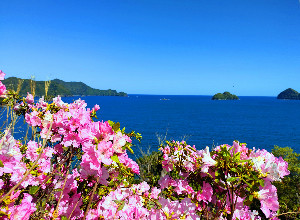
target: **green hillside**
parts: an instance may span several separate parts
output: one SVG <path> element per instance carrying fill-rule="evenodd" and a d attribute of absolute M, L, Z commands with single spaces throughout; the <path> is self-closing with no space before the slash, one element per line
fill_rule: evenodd
<path fill-rule="evenodd" d="M 123 92 L 118 92 L 115 90 L 107 89 L 109 90 L 101 90 L 92 88 L 81 82 L 67 82 L 57 79 L 51 81 L 48 92 L 48 96 L 58 96 L 56 95 L 65 96 L 72 96 L 76 95 L 83 96 L 127 96 L 127 94 Z M 10 77 L 2 81 L 5 86 L 9 89 L 12 89 L 16 91 L 20 80 L 22 79 L 15 77 Z M 35 94 L 37 96 L 45 96 L 45 81 L 35 81 L 36 85 Z M 30 85 L 30 79 L 24 79 L 19 95 L 23 96 L 27 95 L 27 92 L 31 92 Z"/>
<path fill-rule="evenodd" d="M 277 99 L 287 99 L 296 100 L 300 100 L 300 93 L 293 89 L 289 88 L 280 93 L 277 97 Z"/>
<path fill-rule="evenodd" d="M 239 100 L 239 97 L 228 92 L 223 92 L 225 93 L 219 93 L 215 94 L 212 98 L 212 100 Z"/>

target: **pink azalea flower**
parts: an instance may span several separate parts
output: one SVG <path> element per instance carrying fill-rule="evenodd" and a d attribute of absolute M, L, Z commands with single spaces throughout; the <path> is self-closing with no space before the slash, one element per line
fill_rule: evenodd
<path fill-rule="evenodd" d="M 153 187 L 151 191 L 151 193 L 150 198 L 157 199 L 158 199 L 158 196 L 161 191 L 161 190 L 156 187 Z"/>
<path fill-rule="evenodd" d="M 194 193 L 194 189 L 193 191 L 192 186 L 191 188 L 186 180 L 183 180 L 179 179 L 176 184 L 177 184 L 176 188 L 174 190 L 176 193 L 180 195 L 180 194 L 184 194 L 189 193 L 187 194 L 192 194 Z"/>
<path fill-rule="evenodd" d="M 261 218 L 257 215 L 259 214 L 258 211 L 255 210 L 253 211 L 250 210 L 249 207 L 245 206 L 241 209 L 236 209 L 233 215 L 233 219 L 246 220 L 252 220 L 259 219 Z"/>
<path fill-rule="evenodd" d="M 110 139 L 113 140 L 113 149 L 114 149 L 116 153 L 122 153 L 125 151 L 121 148 L 126 144 L 126 139 L 125 134 L 124 136 L 121 132 L 117 132 L 119 133 L 112 135 Z"/>
<path fill-rule="evenodd" d="M 2 189 L 4 185 L 4 182 L 1 178 L 0 180 L 0 191 Z"/>
<path fill-rule="evenodd" d="M 175 181 L 176 180 L 173 180 L 170 176 L 166 175 L 162 177 L 161 177 L 159 181 L 158 180 L 158 184 L 159 184 L 161 189 L 162 189 L 166 188 L 170 186 L 175 186 L 177 185 Z"/>
<path fill-rule="evenodd" d="M 39 154 L 37 153 L 38 147 L 39 149 L 38 143 L 37 143 L 34 141 L 29 141 L 27 145 L 26 158 L 32 161 L 33 162 L 37 159 Z"/>
<path fill-rule="evenodd" d="M 12 208 L 11 213 L 10 219 L 13 220 L 27 220 L 29 219 L 31 214 L 36 211 L 36 204 L 34 203 L 32 203 L 32 196 L 26 193 L 24 193 L 24 197 L 20 205 L 17 206 Z"/>
<path fill-rule="evenodd" d="M 67 104 L 62 101 L 60 96 L 56 96 L 58 97 L 53 98 L 53 103 L 57 106 L 64 109 L 67 107 Z"/>
<path fill-rule="evenodd" d="M 134 173 L 138 174 L 140 173 L 138 164 L 134 161 L 128 157 L 127 153 L 124 153 L 120 155 L 119 158 L 120 163 L 123 163 L 126 167 L 131 168 Z"/>
<path fill-rule="evenodd" d="M 36 111 L 34 111 L 30 113 L 26 113 L 25 115 L 25 119 L 28 124 L 32 126 L 41 126 L 41 120 L 38 116 L 39 113 Z"/>
<path fill-rule="evenodd" d="M 147 192 L 150 188 L 150 186 L 144 181 L 138 185 L 138 192 L 139 194 Z"/>
<path fill-rule="evenodd" d="M 7 92 L 5 85 L 1 82 L 0 83 L 0 95 L 1 97 L 5 97 L 5 95 Z"/>
<path fill-rule="evenodd" d="M 96 104 L 93 109 L 94 111 L 98 111 L 100 108 L 101 107 L 97 104 Z"/>
<path fill-rule="evenodd" d="M 15 192 L 13 191 L 10 196 L 10 200 L 14 200 L 18 198 L 21 192 L 19 189 L 17 192 Z"/>
<path fill-rule="evenodd" d="M 207 203 L 212 201 L 213 190 L 210 184 L 209 183 L 203 182 L 202 192 L 200 191 L 198 191 L 197 196 L 197 200 L 199 201 L 203 201 Z"/>
<path fill-rule="evenodd" d="M 7 91 L 5 86 L 1 81 L 0 84 L 0 96 L 4 97 L 2 96 L 5 95 Z M 0 80 L 4 80 L 5 75 L 4 71 L 3 73 L 1 69 L 0 72 Z"/>
<path fill-rule="evenodd" d="M 258 193 L 258 199 L 260 200 L 261 204 L 261 209 L 268 219 L 272 214 L 272 211 L 275 212 L 279 209 L 279 206 L 277 194 L 277 190 L 275 186 L 274 186 L 269 182 L 267 182 L 265 186 L 262 188 L 261 186 L 261 190 Z"/>
<path fill-rule="evenodd" d="M 35 103 L 34 102 L 34 98 L 32 94 L 30 94 L 27 92 L 26 102 L 29 104 Z"/>
<path fill-rule="evenodd" d="M 170 161 L 168 157 L 168 160 L 166 160 L 162 161 L 162 165 L 163 169 L 164 169 L 168 172 L 172 171 L 174 167 L 173 168 L 173 164 L 171 160 Z M 165 158 L 167 158 L 166 156 Z"/>
<path fill-rule="evenodd" d="M 1 70 L 0 71 L 0 80 L 4 80 L 4 78 L 6 74 Z"/>

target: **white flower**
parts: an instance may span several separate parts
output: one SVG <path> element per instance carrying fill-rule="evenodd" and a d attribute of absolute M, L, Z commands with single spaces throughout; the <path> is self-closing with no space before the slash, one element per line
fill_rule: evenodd
<path fill-rule="evenodd" d="M 253 164 L 254 162 L 253 168 L 258 171 L 261 172 L 262 172 L 262 166 L 264 163 L 264 158 L 260 156 L 253 158 L 252 159 Z"/>
<path fill-rule="evenodd" d="M 207 146 L 203 153 L 202 161 L 203 163 L 201 172 L 206 173 L 208 172 L 208 168 L 211 166 L 215 166 L 217 163 L 216 161 L 211 158 L 209 150 L 209 146 L 208 148 Z"/>
<path fill-rule="evenodd" d="M 2 154 L 6 154 L 10 156 L 14 156 L 19 154 L 19 153 L 14 146 L 15 146 L 16 142 L 14 138 L 11 134 L 10 131 L 7 130 L 5 133 L 5 135 L 0 141 L 0 153 Z"/>
<path fill-rule="evenodd" d="M 209 147 L 205 147 L 207 148 L 204 150 L 202 161 L 205 165 L 210 166 L 214 166 L 218 163 L 216 161 L 211 158 L 209 150 Z"/>

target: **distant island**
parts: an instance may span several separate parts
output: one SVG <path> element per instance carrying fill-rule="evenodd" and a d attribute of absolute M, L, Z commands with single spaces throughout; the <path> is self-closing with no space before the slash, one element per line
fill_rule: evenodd
<path fill-rule="evenodd" d="M 127 93 L 122 92 L 118 92 L 110 89 L 106 90 L 94 89 L 82 82 L 66 82 L 62 80 L 58 79 L 53 79 L 50 83 L 47 96 L 58 96 L 56 95 L 65 96 L 127 96 Z M 2 81 L 4 85 L 5 85 L 7 89 L 12 89 L 17 91 L 19 82 L 22 82 L 21 89 L 20 87 L 19 95 L 26 96 L 27 92 L 31 92 L 30 79 L 22 79 L 15 77 L 10 77 Z M 35 81 L 35 96 L 45 96 L 45 81 Z"/>
<path fill-rule="evenodd" d="M 212 99 L 213 100 L 239 100 L 239 97 L 230 93 L 231 92 L 225 92 L 222 94 L 223 93 L 218 93 L 213 96 Z"/>
<path fill-rule="evenodd" d="M 285 90 L 280 93 L 277 97 L 277 99 L 283 99 L 296 100 L 300 100 L 300 93 L 293 89 L 289 88 Z"/>

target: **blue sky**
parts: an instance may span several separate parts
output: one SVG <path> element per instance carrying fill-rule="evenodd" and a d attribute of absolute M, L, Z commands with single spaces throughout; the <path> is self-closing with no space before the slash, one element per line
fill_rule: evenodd
<path fill-rule="evenodd" d="M 218 92 L 229 91 L 238 95 L 252 95 L 275 96 L 283 90 L 290 87 L 300 91 L 300 0 L 136 0 L 77 1 L 57 0 L 0 0 L 0 68 L 9 76 L 29 78 L 33 75 L 38 80 L 47 80 L 57 78 L 67 81 L 81 81 L 95 88 L 104 89 L 114 89 L 132 94 L 174 94 L 211 95 Z"/>

